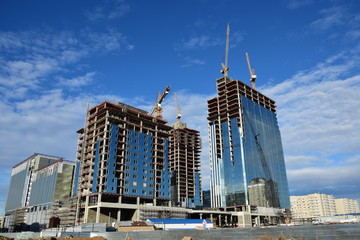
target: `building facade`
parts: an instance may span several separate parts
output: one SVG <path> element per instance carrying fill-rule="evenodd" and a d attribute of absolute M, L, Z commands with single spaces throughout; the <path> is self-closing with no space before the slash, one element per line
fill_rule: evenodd
<path fill-rule="evenodd" d="M 5 227 L 11 230 L 25 230 L 16 228 L 30 226 L 35 223 L 39 224 L 33 228 L 39 227 L 42 228 L 48 226 L 50 217 L 54 216 L 54 212 L 59 204 L 67 203 L 71 196 L 74 168 L 74 163 L 63 159 L 64 158 L 48 155 L 36 153 L 13 167 L 9 189 L 9 192 L 5 208 Z M 72 213 L 68 212 L 68 215 Z"/>
<path fill-rule="evenodd" d="M 211 207 L 223 207 L 239 205 L 253 205 L 267 207 L 273 207 L 290 208 L 289 193 L 283 152 L 281 138 L 277 119 L 276 106 L 274 101 L 240 81 L 231 79 L 225 76 L 217 80 L 218 97 L 208 100 L 208 116 L 211 170 Z"/>
<path fill-rule="evenodd" d="M 360 201 L 352 199 L 346 198 L 341 198 L 339 199 L 335 199 L 336 210 L 337 214 L 347 214 L 360 213 L 359 202 Z"/>
<path fill-rule="evenodd" d="M 200 155 L 201 145 L 200 132 L 186 127 L 186 124 L 179 121 L 171 125 L 173 128 L 170 133 L 169 156 L 169 163 L 172 176 L 171 179 L 171 198 L 173 206 L 179 206 L 189 208 L 202 207 L 202 195 L 200 167 L 201 167 Z"/>
<path fill-rule="evenodd" d="M 166 125 L 166 121 L 150 116 L 146 111 L 121 103 L 115 103 L 103 102 L 88 111 L 86 125 L 84 129 L 79 130 L 79 141 L 75 182 L 74 195 L 78 198 L 79 206 L 77 214 L 79 223 L 86 222 L 111 222 L 123 220 L 139 220 L 151 213 L 150 207 L 167 207 L 171 205 L 171 172 L 169 166 L 169 135 L 172 128 Z M 147 206 L 141 211 L 140 206 Z M 170 214 L 168 208 L 165 213 Z"/>
<path fill-rule="evenodd" d="M 335 202 L 335 199 L 333 195 L 322 194 L 318 193 L 306 195 L 300 196 L 290 196 L 292 217 L 295 219 L 300 219 L 313 218 L 323 216 L 333 216 L 337 214 Z"/>

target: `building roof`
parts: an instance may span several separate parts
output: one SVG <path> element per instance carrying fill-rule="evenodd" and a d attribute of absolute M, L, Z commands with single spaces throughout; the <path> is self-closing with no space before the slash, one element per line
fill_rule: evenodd
<path fill-rule="evenodd" d="M 158 219 L 147 219 L 153 223 L 157 223 L 172 224 L 202 224 L 204 221 L 205 220 L 207 224 L 213 223 L 209 220 L 203 219 L 160 219 L 156 218 Z"/>

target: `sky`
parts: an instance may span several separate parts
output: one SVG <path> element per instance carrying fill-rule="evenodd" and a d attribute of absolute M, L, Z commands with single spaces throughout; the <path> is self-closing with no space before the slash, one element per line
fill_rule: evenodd
<path fill-rule="evenodd" d="M 270 0 L 189 0 L 177 1 L 153 0 L 82 0 L 76 1 L 34 0 L 30 1 L 0 1 L 0 215 L 5 205 L 12 167 L 35 153 L 40 153 L 63 157 L 68 160 L 75 161 L 77 138 L 77 130 L 83 127 L 88 101 L 91 107 L 105 101 L 126 103 L 150 112 L 158 93 L 171 86 L 170 92 L 163 102 L 164 117 L 170 124 L 176 121 L 176 109 L 173 93 L 176 92 L 184 121 L 189 127 L 200 131 L 202 139 L 202 172 L 203 190 L 209 189 L 210 174 L 208 145 L 207 100 L 216 96 L 216 79 L 221 77 L 221 63 L 224 62 L 226 24 L 230 23 L 229 76 L 250 85 L 250 77 L 244 52 L 249 52 L 251 64 L 257 75 L 257 90 L 276 101 L 279 125 L 282 137 L 290 194 L 301 195 L 316 193 L 332 194 L 336 198 L 360 199 L 360 29 L 360 2 L 356 0 Z"/>

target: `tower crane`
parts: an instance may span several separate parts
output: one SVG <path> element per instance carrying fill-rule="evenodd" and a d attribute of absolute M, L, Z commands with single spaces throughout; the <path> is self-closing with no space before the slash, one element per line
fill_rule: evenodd
<path fill-rule="evenodd" d="M 266 202 L 265 206 L 270 207 L 280 207 L 280 201 L 278 191 L 278 187 L 272 176 L 263 150 L 260 144 L 258 137 L 261 134 L 256 134 L 248 114 L 245 110 L 243 110 L 247 123 L 248 121 L 251 131 L 251 132 L 254 137 L 262 168 L 264 176 L 263 180 L 265 180 L 265 186 L 267 185 L 266 191 L 264 195 Z M 261 178 L 256 178 L 259 179 Z"/>
<path fill-rule="evenodd" d="M 262 168 L 266 179 L 272 179 L 271 174 L 269 170 L 269 166 L 268 166 L 264 152 L 260 144 L 258 137 L 261 134 L 256 134 L 249 117 L 247 111 L 244 110 L 246 119 L 249 124 L 251 131 L 252 135 L 253 134 L 257 148 L 257 149 L 261 163 Z"/>
<path fill-rule="evenodd" d="M 228 58 L 229 46 L 229 42 L 230 26 L 228 22 L 227 26 L 226 39 L 225 57 L 225 63 L 221 63 L 222 67 L 221 73 L 224 74 L 224 77 L 228 77 L 229 66 L 228 65 Z"/>
<path fill-rule="evenodd" d="M 176 106 L 177 115 L 176 116 L 177 121 L 180 122 L 181 116 L 182 118 L 181 110 L 178 103 L 176 92 L 174 92 L 174 98 Z"/>
<path fill-rule="evenodd" d="M 250 62 L 249 56 L 247 52 L 246 53 L 246 58 L 249 70 L 250 76 L 250 81 L 252 85 L 252 88 L 255 89 L 256 89 L 255 81 L 257 76 L 255 74 L 255 69 L 252 68 Z"/>
<path fill-rule="evenodd" d="M 155 101 L 154 107 L 150 114 L 152 117 L 155 112 L 155 117 L 159 119 L 162 119 L 162 109 L 161 104 L 170 90 L 170 86 L 167 86 L 161 95 L 160 91 L 158 94 L 158 97 L 157 101 Z"/>

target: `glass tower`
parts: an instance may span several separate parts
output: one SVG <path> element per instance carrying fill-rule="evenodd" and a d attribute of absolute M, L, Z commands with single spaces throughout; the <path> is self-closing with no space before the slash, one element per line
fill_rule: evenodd
<path fill-rule="evenodd" d="M 225 76 L 217 80 L 218 97 L 208 100 L 208 115 L 211 171 L 211 207 L 225 207 L 239 205 L 254 205 L 268 207 L 290 208 L 289 193 L 281 137 L 277 121 L 276 106 L 274 101 L 240 81 L 231 79 Z"/>

